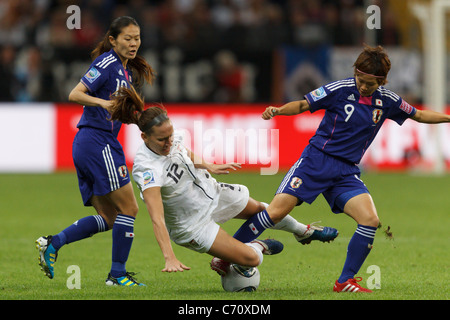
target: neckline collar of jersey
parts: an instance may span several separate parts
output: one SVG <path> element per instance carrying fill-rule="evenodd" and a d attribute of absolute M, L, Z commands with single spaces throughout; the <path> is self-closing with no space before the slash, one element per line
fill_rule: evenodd
<path fill-rule="evenodd" d="M 155 152 L 147 146 L 147 145 L 144 141 L 144 144 L 146 148 L 152 155 L 160 157 L 166 157 L 163 155 L 161 155 Z"/>
<path fill-rule="evenodd" d="M 110 51 L 110 53 L 112 53 L 118 60 L 120 64 L 124 70 L 129 71 L 128 68 L 128 62 L 129 62 L 128 60 L 125 68 L 123 65 L 123 63 L 120 57 L 116 51 L 115 51 L 113 47 Z"/>
<path fill-rule="evenodd" d="M 358 103 L 366 105 L 370 105 L 371 106 L 372 104 L 372 100 L 373 96 L 372 95 L 370 96 L 362 96 L 360 95 L 358 102 Z"/>

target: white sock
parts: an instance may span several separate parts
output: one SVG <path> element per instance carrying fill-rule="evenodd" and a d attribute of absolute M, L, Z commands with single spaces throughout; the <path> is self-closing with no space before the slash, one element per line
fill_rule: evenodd
<path fill-rule="evenodd" d="M 308 229 L 307 225 L 305 225 L 297 221 L 296 219 L 289 215 L 285 216 L 280 222 L 274 225 L 271 229 L 282 230 L 287 232 L 294 233 L 301 235 L 305 233 Z M 267 209 L 268 205 L 269 204 L 262 202 Z"/>
<path fill-rule="evenodd" d="M 283 218 L 280 222 L 274 225 L 271 229 L 282 230 L 287 232 L 294 233 L 300 235 L 304 234 L 308 229 L 307 225 L 305 225 L 299 222 L 291 216 L 287 214 L 287 216 Z"/>
<path fill-rule="evenodd" d="M 264 249 L 260 244 L 256 243 L 245 243 L 245 244 L 253 249 L 254 249 L 257 254 L 259 258 L 259 261 L 258 266 L 262 264 L 263 260 L 263 255 L 262 250 Z"/>

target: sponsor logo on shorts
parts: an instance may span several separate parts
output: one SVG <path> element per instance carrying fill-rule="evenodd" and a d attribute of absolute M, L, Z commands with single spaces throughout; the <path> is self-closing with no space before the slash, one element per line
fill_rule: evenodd
<path fill-rule="evenodd" d="M 301 178 L 296 177 L 294 177 L 291 179 L 290 186 L 295 189 L 299 188 L 302 183 L 303 183 Z"/>
<path fill-rule="evenodd" d="M 124 165 L 123 165 L 119 167 L 118 170 L 119 175 L 123 178 L 126 178 L 127 176 L 127 167 Z"/>

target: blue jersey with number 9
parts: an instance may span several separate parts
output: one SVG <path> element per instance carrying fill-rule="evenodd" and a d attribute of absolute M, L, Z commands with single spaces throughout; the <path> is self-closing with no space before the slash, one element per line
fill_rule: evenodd
<path fill-rule="evenodd" d="M 320 109 L 325 109 L 325 114 L 315 134 L 310 140 L 310 144 L 330 155 L 353 163 L 358 164 L 380 129 L 385 120 L 389 118 L 401 125 L 408 118 L 414 116 L 417 110 L 393 92 L 381 86 L 371 96 L 365 97 L 360 95 L 354 78 L 348 78 L 325 85 L 305 95 L 310 107 L 310 111 L 314 112 Z"/>

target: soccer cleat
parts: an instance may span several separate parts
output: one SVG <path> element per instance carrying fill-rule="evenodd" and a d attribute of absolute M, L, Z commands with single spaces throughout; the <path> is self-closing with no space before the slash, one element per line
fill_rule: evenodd
<path fill-rule="evenodd" d="M 257 239 L 250 242 L 252 243 L 256 243 L 262 246 L 264 250 L 261 252 L 265 255 L 272 255 L 280 253 L 283 250 L 284 246 L 281 242 L 274 239 L 259 240 Z"/>
<path fill-rule="evenodd" d="M 227 274 L 230 266 L 230 262 L 228 262 L 216 257 L 214 257 L 211 261 L 210 266 L 212 270 L 217 272 L 220 276 L 223 276 Z"/>
<path fill-rule="evenodd" d="M 304 245 L 309 244 L 314 240 L 318 240 L 322 242 L 328 242 L 332 241 L 337 237 L 339 233 L 337 229 L 329 227 L 325 227 L 313 225 L 317 222 L 307 225 L 307 229 L 302 235 L 293 233 L 297 241 Z"/>
<path fill-rule="evenodd" d="M 363 281 L 361 277 L 355 277 L 357 278 L 349 279 L 343 283 L 339 283 L 337 279 L 335 283 L 333 289 L 334 292 L 353 292 L 372 293 L 372 291 L 368 289 L 361 287 L 357 282 Z"/>
<path fill-rule="evenodd" d="M 111 274 L 108 274 L 108 277 L 105 282 L 107 286 L 146 286 L 145 284 L 137 282 L 135 278 L 133 277 L 137 274 L 133 272 L 127 272 L 124 276 L 116 278 L 111 276 Z"/>
<path fill-rule="evenodd" d="M 54 269 L 53 267 L 58 255 L 56 250 L 53 247 L 51 243 L 52 236 L 50 235 L 46 237 L 45 236 L 41 237 L 35 241 L 36 247 L 39 251 L 39 264 L 47 277 L 53 280 L 54 274 Z"/>

